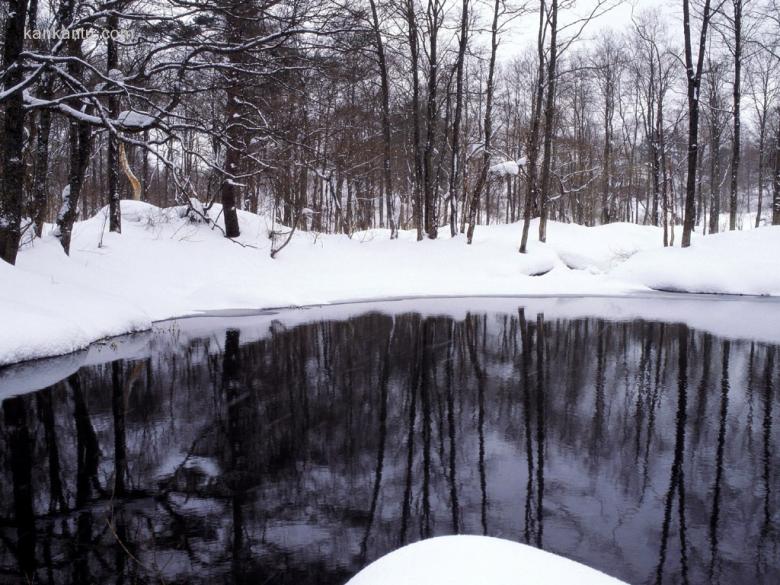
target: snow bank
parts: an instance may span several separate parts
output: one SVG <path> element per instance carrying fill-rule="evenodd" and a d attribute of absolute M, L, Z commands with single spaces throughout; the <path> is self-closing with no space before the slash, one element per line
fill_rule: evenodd
<path fill-rule="evenodd" d="M 573 585 L 626 585 L 620 581 L 579 563 L 536 548 L 502 539 L 489 537 L 460 535 L 434 538 L 406 546 L 388 554 L 371 564 L 350 580 L 347 585 Z"/>
<path fill-rule="evenodd" d="M 654 288 L 703 292 L 734 292 L 754 294 L 780 294 L 780 272 L 769 250 L 778 248 L 778 228 L 767 228 L 696 239 L 692 250 L 660 249 L 662 236 L 658 228 L 616 223 L 592 228 L 550 222 L 547 244 L 536 241 L 537 221 L 532 222 L 528 254 L 518 254 L 521 224 L 478 226 L 472 246 L 467 246 L 463 237 L 449 238 L 449 228 L 440 229 L 440 240 L 417 242 L 413 231 L 401 232 L 398 240 L 389 240 L 389 231 L 379 229 L 356 233 L 352 237 L 298 232 L 275 260 L 270 259 L 269 221 L 261 216 L 239 211 L 241 237 L 236 241 L 226 240 L 219 229 L 187 215 L 185 207 L 162 209 L 139 201 L 122 201 L 123 234 L 108 233 L 107 209 L 74 226 L 70 258 L 65 256 L 49 225 L 44 236 L 20 252 L 16 268 L 0 262 L 0 365 L 66 353 L 86 347 L 90 342 L 122 333 L 147 329 L 153 321 L 218 310 L 249 310 L 404 297 L 558 295 L 621 295 Z M 219 205 L 208 211 L 212 219 L 221 217 Z"/>
<path fill-rule="evenodd" d="M 611 276 L 624 281 L 643 285 L 651 289 L 678 292 L 712 293 L 780 296 L 780 259 L 776 256 L 780 246 L 780 226 L 767 226 L 742 232 L 738 231 L 717 234 L 696 238 L 690 248 L 669 248 L 646 251 L 637 254 L 611 272 Z"/>
<path fill-rule="evenodd" d="M 574 224 L 564 224 L 554 223 L 548 229 L 548 245 L 554 249 L 561 260 L 569 267 L 573 269 L 585 270 L 596 273 L 606 273 L 640 251 L 660 248 L 662 244 L 662 233 L 659 228 L 626 223 L 613 223 L 601 226 L 587 227 Z"/>
<path fill-rule="evenodd" d="M 416 312 L 424 316 L 443 316 L 462 321 L 469 314 L 482 313 L 500 315 L 515 314 L 521 305 L 525 310 L 526 317 L 532 322 L 540 312 L 549 320 L 566 319 L 599 318 L 615 322 L 639 319 L 668 323 L 684 323 L 695 329 L 728 339 L 780 344 L 780 302 L 771 298 L 758 299 L 732 296 L 687 295 L 650 292 L 636 295 L 603 297 L 554 296 L 518 298 L 492 297 L 422 298 L 312 306 L 294 310 L 266 311 L 221 311 L 184 319 L 155 323 L 151 330 L 92 344 L 87 350 L 42 360 L 31 361 L 0 368 L 0 399 L 47 387 L 65 378 L 84 366 L 107 363 L 119 359 L 144 359 L 164 351 L 171 353 L 186 350 L 195 339 L 209 338 L 208 351 L 214 353 L 222 351 L 226 330 L 240 328 L 242 345 L 270 337 L 273 332 L 319 321 L 344 320 L 374 312 L 394 316 Z"/>
<path fill-rule="evenodd" d="M 134 331 L 148 329 L 151 325 L 151 318 L 138 307 L 126 303 L 121 297 L 92 291 L 83 286 L 70 284 L 58 278 L 52 271 L 48 274 L 36 274 L 13 267 L 0 260 L 0 365 L 41 357 L 65 354 L 83 348 L 95 340 Z M 51 248 L 49 260 L 65 270 L 71 263 L 61 250 Z M 72 267 L 77 272 L 78 264 Z"/>

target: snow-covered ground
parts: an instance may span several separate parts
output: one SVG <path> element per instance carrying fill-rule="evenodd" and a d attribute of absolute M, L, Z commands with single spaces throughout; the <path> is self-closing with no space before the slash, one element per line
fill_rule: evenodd
<path fill-rule="evenodd" d="M 653 289 L 708 293 L 780 295 L 780 263 L 774 251 L 780 249 L 780 226 L 695 238 L 691 249 L 662 248 L 659 228 L 618 223 L 592 228 L 553 222 L 548 228 L 548 244 L 530 240 L 528 255 L 518 254 L 520 224 L 477 227 L 473 246 L 467 246 L 463 237 L 451 239 L 445 227 L 439 240 L 416 242 L 413 232 L 402 232 L 398 241 L 390 241 L 388 230 L 373 230 L 348 236 L 296 232 L 289 246 L 270 259 L 269 223 L 262 217 L 239 211 L 242 235 L 237 242 L 226 240 L 216 228 L 190 222 L 177 207 L 164 210 L 142 202 L 122 201 L 123 235 L 108 233 L 105 212 L 75 225 L 70 258 L 64 254 L 55 238 L 48 234 L 20 252 L 16 268 L 0 262 L 0 365 L 71 352 L 106 337 L 149 328 L 152 322 L 205 311 L 299 306 L 396 297 L 558 295 L 623 295 Z M 210 216 L 219 217 L 219 208 L 215 205 Z"/>
<path fill-rule="evenodd" d="M 390 553 L 371 564 L 350 580 L 347 585 L 573 585 L 625 585 L 623 582 L 576 562 L 536 548 L 502 539 L 480 536 L 460 535 L 434 538 L 408 545 Z"/>

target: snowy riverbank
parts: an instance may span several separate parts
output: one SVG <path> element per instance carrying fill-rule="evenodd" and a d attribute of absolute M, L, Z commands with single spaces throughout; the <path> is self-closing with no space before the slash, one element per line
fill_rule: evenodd
<path fill-rule="evenodd" d="M 520 224 L 478 227 L 472 247 L 461 237 L 450 239 L 446 228 L 438 241 L 415 242 L 413 232 L 402 232 L 398 241 L 390 241 L 386 229 L 357 233 L 352 237 L 299 232 L 274 261 L 269 256 L 268 224 L 264 218 L 240 212 L 241 244 L 225 240 L 219 231 L 181 217 L 178 209 L 163 210 L 140 202 L 123 201 L 123 235 L 109 234 L 103 213 L 75 225 L 71 257 L 66 256 L 50 234 L 21 251 L 16 268 L 0 262 L 0 365 L 71 352 L 101 338 L 149 328 L 151 322 L 204 311 L 298 306 L 395 297 L 506 295 L 623 295 L 650 289 L 729 294 L 780 295 L 780 263 L 772 251 L 780 249 L 780 226 L 697 238 L 690 249 L 662 248 L 660 229 L 646 226 L 615 224 L 591 228 L 553 223 L 548 227 L 548 244 L 531 241 L 528 255 L 517 254 Z"/>

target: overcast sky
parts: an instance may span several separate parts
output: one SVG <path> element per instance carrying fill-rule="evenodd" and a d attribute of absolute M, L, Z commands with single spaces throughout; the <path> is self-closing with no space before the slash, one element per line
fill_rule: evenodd
<path fill-rule="evenodd" d="M 593 38 L 602 30 L 609 29 L 620 31 L 625 30 L 632 26 L 632 11 L 639 12 L 657 7 L 668 17 L 670 29 L 678 24 L 677 14 L 681 12 L 681 0 L 626 0 L 622 2 L 615 1 L 616 6 L 588 24 L 583 35 L 583 42 L 587 42 L 589 38 Z M 523 16 L 511 23 L 502 37 L 499 50 L 501 59 L 509 57 L 528 46 L 535 44 L 538 25 L 538 13 L 533 13 Z M 577 0 L 576 9 L 563 11 L 559 17 L 559 25 L 585 16 L 591 12 L 596 5 L 596 0 Z M 538 3 L 531 0 L 530 6 L 535 8 Z"/>

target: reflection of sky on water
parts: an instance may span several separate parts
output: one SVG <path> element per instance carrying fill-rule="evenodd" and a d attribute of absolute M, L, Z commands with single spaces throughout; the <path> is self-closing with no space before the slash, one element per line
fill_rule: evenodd
<path fill-rule="evenodd" d="M 694 300 L 654 294 L 640 299 L 448 299 L 327 307 L 252 316 L 202 317 L 161 324 L 150 333 L 124 338 L 80 354 L 24 366 L 0 375 L 6 398 L 9 378 L 28 391 L 43 381 L 50 388 L 5 399 L 0 424 L 0 518 L 0 565 L 8 576 L 23 571 L 61 583 L 120 575 L 128 581 L 204 582 L 341 583 L 367 563 L 403 543 L 436 534 L 483 533 L 539 545 L 634 583 L 688 583 L 776 582 L 780 575 L 777 536 L 777 393 L 780 352 L 767 324 L 780 309 L 778 302 L 729 299 Z M 28 473 L 33 487 L 29 499 L 21 488 Z M 121 475 L 124 496 L 112 495 Z"/>

